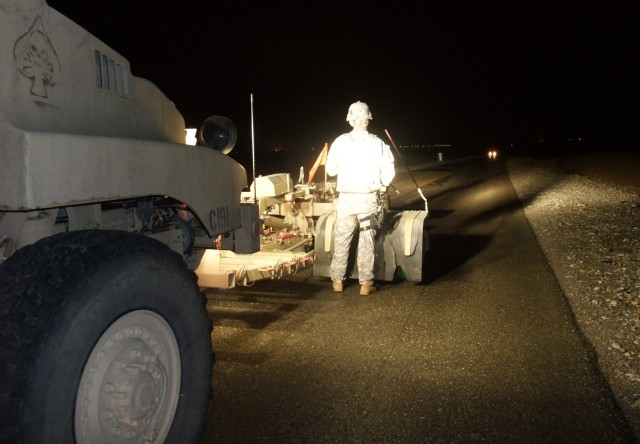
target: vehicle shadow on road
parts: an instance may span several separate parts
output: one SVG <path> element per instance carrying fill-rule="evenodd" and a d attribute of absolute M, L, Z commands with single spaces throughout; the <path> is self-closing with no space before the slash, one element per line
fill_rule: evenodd
<path fill-rule="evenodd" d="M 262 280 L 251 286 L 236 287 L 231 289 L 225 290 L 210 289 L 205 292 L 207 299 L 207 312 L 214 325 L 234 327 L 235 326 L 259 330 L 282 319 L 290 313 L 296 311 L 304 302 L 314 298 L 318 292 L 326 291 L 326 287 L 317 282 L 309 282 L 313 270 L 309 268 L 293 276 L 289 276 L 285 279 L 269 280 Z"/>
<path fill-rule="evenodd" d="M 490 240 L 490 236 L 472 235 L 429 235 L 429 249 L 424 256 L 422 268 L 422 279 L 421 284 L 430 284 L 449 274 L 460 267 L 484 249 Z M 427 235 L 429 231 L 428 226 L 424 234 Z"/>

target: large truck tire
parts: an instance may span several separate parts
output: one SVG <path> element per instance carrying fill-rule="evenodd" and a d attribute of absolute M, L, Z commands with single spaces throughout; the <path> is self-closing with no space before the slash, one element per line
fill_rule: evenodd
<path fill-rule="evenodd" d="M 59 234 L 22 248 L 0 265 L 0 435 L 0 442 L 23 443 L 125 443 L 138 442 L 197 443 L 205 427 L 207 408 L 211 393 L 211 377 L 214 358 L 211 346 L 211 323 L 206 312 L 204 295 L 198 289 L 196 276 L 185 265 L 180 256 L 158 241 L 141 235 L 120 231 L 88 230 Z"/>

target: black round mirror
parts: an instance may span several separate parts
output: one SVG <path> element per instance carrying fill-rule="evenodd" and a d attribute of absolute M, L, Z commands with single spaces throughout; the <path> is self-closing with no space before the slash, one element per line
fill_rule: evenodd
<path fill-rule="evenodd" d="M 237 139 L 237 129 L 231 120 L 222 116 L 211 116 L 205 120 L 198 130 L 198 144 L 210 147 L 222 152 L 223 154 L 227 154 L 232 151 Z"/>

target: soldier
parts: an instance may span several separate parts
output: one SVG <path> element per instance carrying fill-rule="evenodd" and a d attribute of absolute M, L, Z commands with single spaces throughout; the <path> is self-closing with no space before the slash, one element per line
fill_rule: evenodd
<path fill-rule="evenodd" d="M 389 145 L 375 135 L 368 132 L 368 125 L 372 115 L 367 104 L 358 100 L 350 106 L 346 120 L 354 128 L 351 132 L 340 135 L 332 144 L 327 157 L 326 171 L 329 176 L 337 176 L 336 190 L 339 194 L 336 209 L 335 234 L 333 253 L 331 264 L 331 276 L 334 292 L 342 292 L 346 271 L 350 247 L 356 228 L 360 229 L 357 250 L 357 261 L 360 295 L 366 296 L 376 291 L 374 284 L 375 235 L 381 221 L 379 194 L 385 191 L 395 175 L 394 160 Z"/>

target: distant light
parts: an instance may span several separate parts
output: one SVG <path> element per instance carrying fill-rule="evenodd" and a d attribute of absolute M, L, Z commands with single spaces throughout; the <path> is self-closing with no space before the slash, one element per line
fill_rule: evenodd
<path fill-rule="evenodd" d="M 197 144 L 196 133 L 197 129 L 193 128 L 187 128 L 185 130 L 186 144 L 195 146 Z"/>
<path fill-rule="evenodd" d="M 450 144 L 417 144 L 415 145 L 400 145 L 399 148 L 406 149 L 420 149 L 439 148 L 447 148 L 453 146 Z"/>

